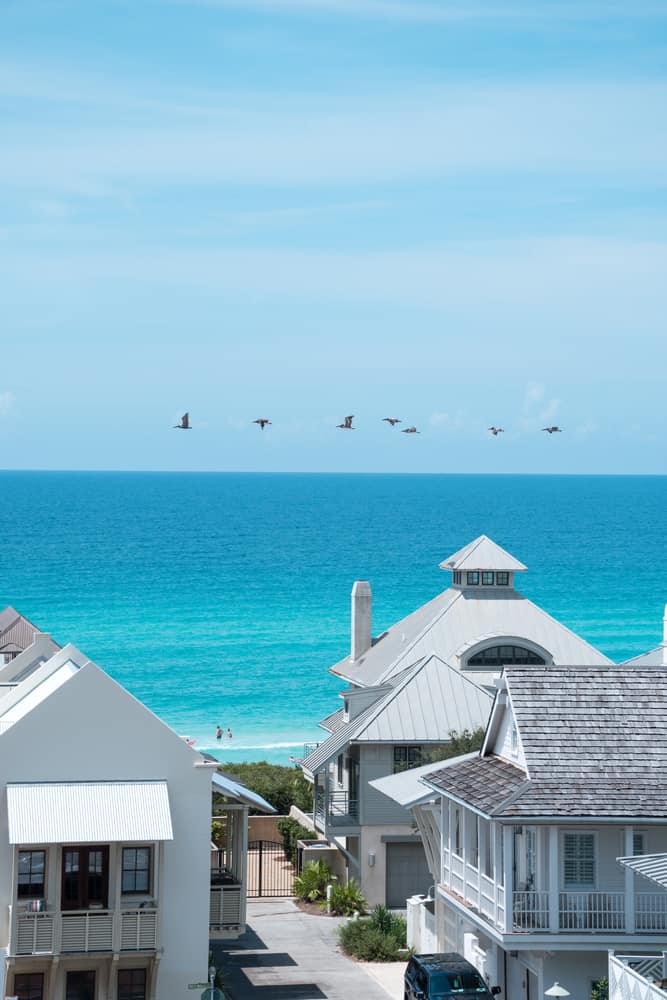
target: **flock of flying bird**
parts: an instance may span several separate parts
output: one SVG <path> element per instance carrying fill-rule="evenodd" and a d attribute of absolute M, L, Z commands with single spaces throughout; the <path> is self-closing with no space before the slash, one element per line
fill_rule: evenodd
<path fill-rule="evenodd" d="M 342 423 L 337 425 L 337 428 L 345 430 L 356 430 L 353 426 L 354 415 L 344 416 Z M 189 412 L 186 412 L 182 417 L 180 423 L 174 425 L 174 429 L 190 430 L 192 427 L 190 423 Z M 272 426 L 272 421 L 264 417 L 255 419 L 252 423 L 259 425 L 262 431 L 268 426 Z M 392 428 L 402 422 L 399 418 L 393 417 L 386 417 L 381 420 L 388 423 Z M 541 429 L 550 434 L 563 432 L 561 428 L 555 425 L 551 425 Z M 401 432 L 407 434 L 417 434 L 421 433 L 415 426 L 412 426 L 401 429 Z M 504 428 L 500 427 L 492 426 L 488 429 L 494 437 L 504 432 Z"/>

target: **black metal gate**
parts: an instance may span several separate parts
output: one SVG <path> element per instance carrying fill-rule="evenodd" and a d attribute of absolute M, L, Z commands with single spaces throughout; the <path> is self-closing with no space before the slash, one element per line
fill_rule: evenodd
<path fill-rule="evenodd" d="M 285 855 L 282 843 L 263 840 L 251 841 L 248 846 L 248 897 L 280 897 L 293 895 L 294 868 Z"/>

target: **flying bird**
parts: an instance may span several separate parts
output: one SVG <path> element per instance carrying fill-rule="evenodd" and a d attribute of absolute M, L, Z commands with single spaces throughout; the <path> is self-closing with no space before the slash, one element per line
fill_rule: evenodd
<path fill-rule="evenodd" d="M 500 433 L 504 433 L 504 428 L 492 426 L 487 429 L 495 436 L 496 436 Z"/>
<path fill-rule="evenodd" d="M 544 431 L 550 434 L 550 435 L 556 432 L 562 432 L 561 428 L 555 425 L 551 426 L 549 426 L 542 429 Z"/>
<path fill-rule="evenodd" d="M 401 422 L 402 422 L 399 418 L 387 417 L 383 418 L 382 417 L 383 422 L 387 422 L 393 427 L 397 424 Z"/>
<path fill-rule="evenodd" d="M 414 427 L 409 427 L 401 430 L 403 431 L 400 432 L 407 434 L 416 434 L 420 433 L 417 429 L 417 428 L 413 426 Z"/>
<path fill-rule="evenodd" d="M 255 420 L 254 419 L 253 423 L 258 424 L 263 432 L 265 427 L 271 425 L 271 420 L 264 418 L 259 418 Z"/>
<path fill-rule="evenodd" d="M 350 429 L 348 430 L 356 429 L 352 426 L 352 422 L 354 418 L 354 415 L 351 415 L 344 417 L 343 423 L 336 426 L 341 429 Z"/>
<path fill-rule="evenodd" d="M 189 415 L 187 412 L 182 416 L 180 424 L 174 425 L 174 429 L 183 429 L 185 430 L 192 429 L 190 424 Z"/>

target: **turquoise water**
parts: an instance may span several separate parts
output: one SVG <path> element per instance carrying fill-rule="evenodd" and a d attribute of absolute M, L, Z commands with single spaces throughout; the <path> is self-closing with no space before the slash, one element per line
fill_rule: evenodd
<path fill-rule="evenodd" d="M 0 472 L 0 608 L 9 602 L 61 642 L 72 642 L 178 731 L 226 759 L 265 759 L 286 763 L 305 741 L 323 738 L 316 721 L 338 706 L 339 683 L 326 670 L 349 650 L 349 595 L 354 578 L 370 578 L 373 589 L 373 624 L 376 633 L 445 588 L 451 576 L 437 569 L 441 559 L 484 532 L 529 566 L 518 585 L 524 593 L 617 661 L 657 645 L 661 638 L 663 608 L 667 595 L 667 477 L 174 474 Z M 221 746 L 213 739 L 216 725 L 232 728 L 233 739 Z"/>

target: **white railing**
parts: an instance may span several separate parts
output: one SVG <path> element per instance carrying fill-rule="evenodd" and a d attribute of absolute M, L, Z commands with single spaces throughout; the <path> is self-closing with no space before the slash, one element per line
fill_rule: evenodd
<path fill-rule="evenodd" d="M 625 895 L 621 892 L 609 892 L 595 891 L 573 892 L 559 892 L 559 929 L 566 931 L 623 931 L 625 927 Z"/>
<path fill-rule="evenodd" d="M 642 966 L 636 965 L 633 956 L 620 956 L 609 954 L 609 1000 L 665 1000 L 665 992 L 651 979 L 660 977 L 662 963 L 661 959 L 655 959 L 656 964 L 653 969 L 647 969 L 644 964 L 645 974 L 639 971 Z"/>
<path fill-rule="evenodd" d="M 241 925 L 241 916 L 242 898 L 240 885 L 211 886 L 210 895 L 210 929 L 220 930 L 226 927 Z"/>
<path fill-rule="evenodd" d="M 496 918 L 495 903 L 495 884 L 493 880 L 484 874 L 480 874 L 480 908 L 483 915 L 493 920 Z"/>
<path fill-rule="evenodd" d="M 520 891 L 512 893 L 512 903 L 513 929 L 518 930 L 547 930 L 549 926 L 549 893 L 545 891 Z"/>
<path fill-rule="evenodd" d="M 635 931 L 654 932 L 667 932 L 667 892 L 647 892 L 635 894 Z"/>
<path fill-rule="evenodd" d="M 130 951 L 151 951 L 157 949 L 158 929 L 157 908 L 145 908 L 119 911 L 105 910 L 30 913 L 17 911 L 12 920 L 13 928 L 10 944 L 10 953 L 17 955 Z"/>

